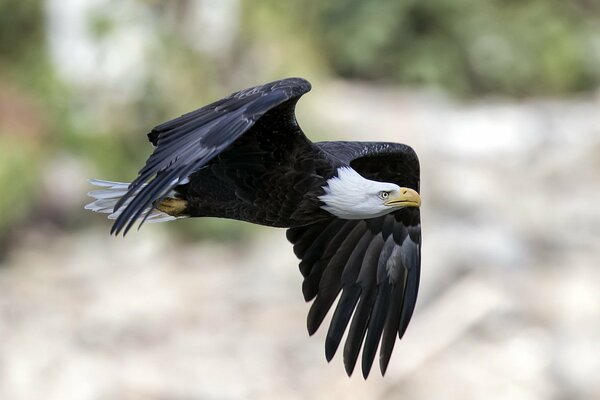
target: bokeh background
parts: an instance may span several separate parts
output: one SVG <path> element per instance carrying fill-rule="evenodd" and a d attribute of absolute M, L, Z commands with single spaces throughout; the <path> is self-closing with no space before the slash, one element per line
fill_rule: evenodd
<path fill-rule="evenodd" d="M 600 91 L 600 4 L 593 0 L 435 0 L 425 1 L 339 0 L 0 0 L 0 399 L 53 399 L 97 400 L 288 399 L 600 399 Z M 424 241 L 421 291 L 413 321 L 404 339 L 398 343 L 386 377 L 345 377 L 340 355 L 327 365 L 323 349 L 325 328 L 309 339 L 304 325 L 308 307 L 301 297 L 301 277 L 284 231 L 219 220 L 194 220 L 147 226 L 123 239 L 108 236 L 109 220 L 84 211 L 89 177 L 130 181 L 152 149 L 144 135 L 152 126 L 242 88 L 289 76 L 303 76 L 314 85 L 298 106 L 299 121 L 311 139 L 391 140 L 411 144 L 421 157 Z"/>

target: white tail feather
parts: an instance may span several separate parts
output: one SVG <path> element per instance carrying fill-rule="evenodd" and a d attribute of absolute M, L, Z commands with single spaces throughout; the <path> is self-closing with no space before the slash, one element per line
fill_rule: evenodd
<path fill-rule="evenodd" d="M 90 178 L 89 182 L 93 185 L 104 189 L 87 192 L 89 196 L 96 200 L 85 206 L 85 209 L 95 212 L 109 214 L 108 219 L 116 219 L 125 208 L 135 197 L 137 192 L 132 196 L 126 200 L 124 204 L 114 213 L 114 207 L 121 197 L 127 193 L 129 183 L 105 181 Z M 153 209 L 147 218 L 146 222 L 154 223 L 174 220 L 178 218 L 155 209 Z M 147 208 L 138 219 L 142 219 L 151 208 Z M 146 185 L 144 183 L 140 189 Z"/>

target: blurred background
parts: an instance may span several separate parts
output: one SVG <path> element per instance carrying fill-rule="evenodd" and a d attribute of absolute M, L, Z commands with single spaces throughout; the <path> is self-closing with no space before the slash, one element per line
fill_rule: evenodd
<path fill-rule="evenodd" d="M 593 0 L 470 0 L 392 1 L 370 0 L 0 0 L 0 399 L 136 399 L 169 400 L 216 399 L 600 399 L 600 211 L 600 91 L 600 3 Z M 309 339 L 304 323 L 309 306 L 303 302 L 297 263 L 283 231 L 219 220 L 193 220 L 146 226 L 124 239 L 108 236 L 110 222 L 84 210 L 89 177 L 130 182 L 152 150 L 144 135 L 155 125 L 242 88 L 289 76 L 302 76 L 313 82 L 313 90 L 299 102 L 300 124 L 311 139 L 386 140 L 411 144 L 421 156 L 424 236 L 421 290 L 413 320 L 404 339 L 398 343 L 386 377 L 345 377 L 340 354 L 328 365 L 323 355 L 325 328 Z"/>

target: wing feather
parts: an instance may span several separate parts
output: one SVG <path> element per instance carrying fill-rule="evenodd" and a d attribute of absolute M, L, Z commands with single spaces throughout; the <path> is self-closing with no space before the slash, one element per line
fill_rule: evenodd
<path fill-rule="evenodd" d="M 290 229 L 287 238 L 295 244 L 296 253 L 301 259 L 302 271 L 305 278 L 303 289 L 307 301 L 315 298 L 308 314 L 307 323 L 308 330 L 311 335 L 318 329 L 341 291 L 325 340 L 325 355 L 328 362 L 332 359 L 341 343 L 346 329 L 348 333 L 344 347 L 344 366 L 349 375 L 353 372 L 362 347 L 362 372 L 365 379 L 369 374 L 379 346 L 380 350 L 379 362 L 382 373 L 386 372 L 397 336 L 401 338 L 411 318 L 417 298 L 420 269 L 420 225 L 418 209 L 403 209 L 391 214 L 368 220 L 339 220 L 339 224 L 324 222 L 305 227 Z M 310 242 L 318 239 L 319 245 L 313 248 Z"/>
<path fill-rule="evenodd" d="M 362 262 L 373 236 L 369 231 L 366 231 L 357 244 L 347 261 L 340 278 L 343 288 L 342 295 L 334 313 L 326 339 L 326 358 L 331 359 L 337 350 L 360 295 L 363 287 L 357 281 L 358 276 Z M 347 301 L 341 301 L 347 298 Z"/>
<path fill-rule="evenodd" d="M 344 350 L 344 362 L 347 374 L 351 375 L 357 360 L 359 352 L 363 342 L 376 297 L 377 291 L 376 281 L 377 271 L 377 266 L 381 250 L 384 244 L 383 236 L 377 235 L 373 237 L 365 254 L 357 281 L 362 286 L 362 293 L 360 301 L 356 309 L 349 331 Z"/>
<path fill-rule="evenodd" d="M 312 264 L 310 273 L 306 276 L 302 286 L 302 290 L 306 301 L 312 300 L 319 292 L 323 274 L 332 258 L 346 239 L 351 230 L 355 227 L 352 222 L 339 220 L 343 222 L 342 227 L 334 226 L 338 233 L 333 232 L 333 229 L 326 234 L 323 238 L 325 250 L 319 249 L 320 250 L 313 262 L 306 263 L 308 257 L 304 259 L 301 263 Z M 305 264 L 304 269 L 309 268 Z"/>
<path fill-rule="evenodd" d="M 377 265 L 377 296 L 369 323 L 363 351 L 362 366 L 363 376 L 368 376 L 379 344 L 390 308 L 391 292 L 390 283 L 387 274 L 386 264 L 392 253 L 395 244 L 392 236 L 388 236 L 382 247 Z M 393 218 L 386 218 L 386 221 L 393 221 Z M 385 238 L 385 229 L 382 234 Z"/>
<path fill-rule="evenodd" d="M 342 289 L 341 275 L 349 257 L 364 233 L 365 229 L 364 224 L 352 223 L 353 229 L 347 236 L 327 265 L 321 276 L 318 289 L 317 295 L 308 313 L 307 324 L 309 332 L 315 332 L 321 324 L 336 298 Z"/>
<path fill-rule="evenodd" d="M 117 234 L 121 232 L 126 233 L 140 216 L 150 207 L 150 212 L 156 203 L 193 172 L 201 168 L 226 149 L 266 114 L 280 106 L 287 107 L 280 112 L 288 118 L 287 124 L 297 130 L 293 112 L 294 105 L 302 95 L 310 90 L 310 83 L 300 78 L 290 78 L 237 92 L 228 97 L 155 127 L 147 136 L 156 147 L 137 177 L 130 185 L 127 192 L 116 204 L 114 212 L 125 206 L 113 226 L 111 232 Z M 134 201 L 126 202 L 134 195 Z"/>

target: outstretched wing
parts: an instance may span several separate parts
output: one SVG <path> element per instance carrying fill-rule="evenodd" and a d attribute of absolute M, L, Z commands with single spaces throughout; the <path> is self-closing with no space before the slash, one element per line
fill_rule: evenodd
<path fill-rule="evenodd" d="M 384 216 L 366 220 L 346 220 L 335 218 L 308 226 L 288 230 L 287 237 L 294 245 L 294 253 L 301 259 L 300 270 L 304 277 L 303 292 L 306 301 L 314 300 L 308 315 L 307 324 L 309 334 L 313 334 L 321 324 L 336 298 L 341 293 L 328 330 L 325 347 L 327 361 L 331 360 L 338 348 L 346 328 L 350 325 L 344 348 L 344 365 L 349 375 L 353 372 L 362 346 L 362 371 L 365 379 L 369 373 L 380 342 L 380 370 L 385 374 L 397 336 L 401 338 L 406 330 L 414 309 L 419 285 L 421 236 L 420 213 L 417 208 L 406 208 Z M 410 147 L 396 144 L 346 143 L 318 143 L 318 145 L 348 163 L 360 173 L 370 179 L 394 183 L 418 190 L 419 182 L 419 170 L 418 159 Z"/>
<path fill-rule="evenodd" d="M 278 128 L 297 130 L 294 114 L 295 105 L 298 99 L 311 88 L 310 83 L 300 78 L 290 78 L 236 92 L 228 97 L 155 127 L 148 135 L 150 140 L 156 147 L 137 177 L 130 185 L 127 192 L 115 206 L 115 211 L 125 206 L 111 229 L 111 233 L 127 232 L 143 212 L 167 195 L 174 187 L 185 182 L 188 176 L 202 167 L 227 148 L 266 114 L 275 109 L 282 116 L 277 122 L 281 124 Z M 129 203 L 125 203 L 131 196 L 135 196 Z"/>

